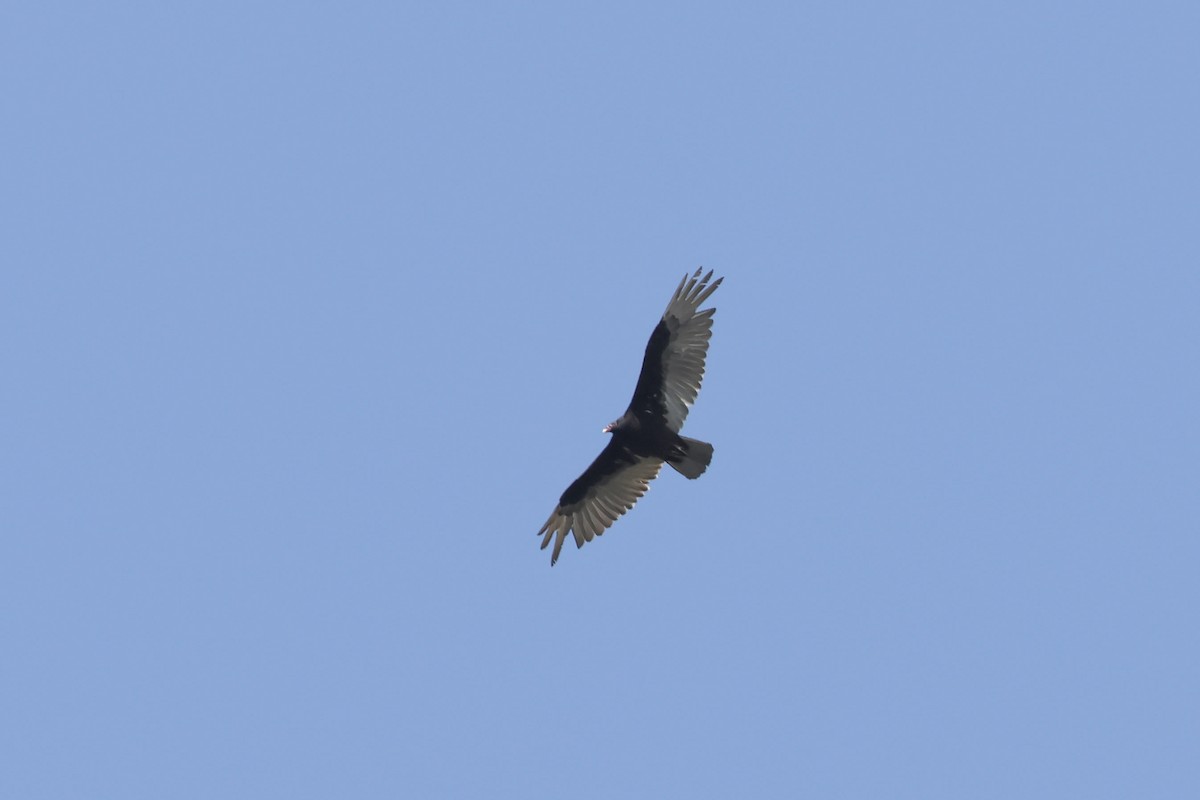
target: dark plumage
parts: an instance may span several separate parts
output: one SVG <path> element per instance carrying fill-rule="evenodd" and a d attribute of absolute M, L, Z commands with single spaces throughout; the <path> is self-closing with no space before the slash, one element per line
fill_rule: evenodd
<path fill-rule="evenodd" d="M 664 462 L 691 480 L 704 473 L 712 459 L 713 445 L 678 434 L 701 386 L 715 307 L 699 311 L 699 306 L 721 285 L 722 277 L 710 283 L 712 270 L 701 279 L 699 268 L 692 276 L 685 275 L 649 339 L 641 371 L 630 405 L 621 417 L 603 429 L 613 437 L 593 463 L 563 492 L 558 505 L 540 531 L 543 549 L 555 538 L 551 564 L 556 563 L 567 533 L 572 532 L 577 548 L 602 533 L 642 497 Z"/>

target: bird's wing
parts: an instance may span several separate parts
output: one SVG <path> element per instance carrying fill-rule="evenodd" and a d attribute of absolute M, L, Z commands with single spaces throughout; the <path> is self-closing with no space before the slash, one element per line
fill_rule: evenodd
<path fill-rule="evenodd" d="M 642 369 L 630 408 L 639 418 L 660 420 L 678 434 L 690 408 L 695 401 L 705 372 L 705 364 L 715 308 L 699 311 L 699 306 L 720 286 L 723 277 L 711 282 L 712 270 L 701 279 L 699 268 L 693 275 L 684 277 L 671 299 L 661 320 L 652 333 L 648 343 Z"/>
<path fill-rule="evenodd" d="M 558 505 L 537 534 L 544 536 L 541 548 L 545 549 L 553 537 L 555 542 L 551 561 L 552 565 L 557 561 L 567 533 L 571 531 L 578 547 L 600 535 L 637 502 L 647 491 L 649 482 L 658 475 L 663 461 L 634 455 L 614 438 L 582 475 L 563 493 Z"/>

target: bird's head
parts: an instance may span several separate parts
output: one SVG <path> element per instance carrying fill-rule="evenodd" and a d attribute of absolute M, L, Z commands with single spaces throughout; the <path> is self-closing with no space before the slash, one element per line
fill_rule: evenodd
<path fill-rule="evenodd" d="M 637 428 L 637 419 L 627 411 L 623 416 L 612 422 L 603 428 L 603 432 L 608 433 L 612 433 L 616 431 L 623 430 L 633 429 Z"/>

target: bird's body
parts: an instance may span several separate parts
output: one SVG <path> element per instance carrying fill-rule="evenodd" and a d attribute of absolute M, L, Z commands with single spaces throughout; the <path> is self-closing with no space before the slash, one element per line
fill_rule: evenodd
<path fill-rule="evenodd" d="M 711 271 L 701 279 L 699 270 L 681 282 L 661 319 L 650 336 L 642 368 L 631 403 L 623 415 L 604 429 L 613 438 L 583 474 L 569 486 L 538 535 L 544 535 L 542 549 L 555 539 L 552 564 L 556 562 L 568 531 L 572 533 L 578 547 L 600 534 L 637 502 L 665 462 L 689 479 L 698 478 L 710 464 L 713 451 L 712 445 L 678 434 L 700 387 L 715 308 L 698 311 L 699 306 L 720 285 L 722 278 L 710 283 Z"/>

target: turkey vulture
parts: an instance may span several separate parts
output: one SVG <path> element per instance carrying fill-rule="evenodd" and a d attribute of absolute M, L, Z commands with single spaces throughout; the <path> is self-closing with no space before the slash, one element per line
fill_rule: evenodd
<path fill-rule="evenodd" d="M 650 337 L 631 403 L 622 416 L 602 429 L 613 437 L 583 474 L 567 488 L 538 535 L 543 535 L 542 550 L 555 538 L 551 564 L 556 563 L 568 531 L 572 532 L 577 548 L 602 533 L 637 502 L 665 462 L 690 480 L 699 477 L 712 461 L 713 445 L 678 435 L 691 405 L 695 402 L 702 381 L 715 308 L 698 311 L 698 307 L 715 291 L 724 278 L 711 282 L 712 271 L 700 279 L 700 268 L 691 276 L 685 275 Z"/>

